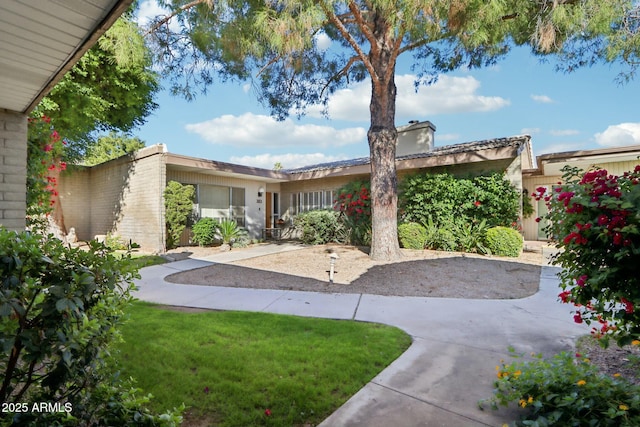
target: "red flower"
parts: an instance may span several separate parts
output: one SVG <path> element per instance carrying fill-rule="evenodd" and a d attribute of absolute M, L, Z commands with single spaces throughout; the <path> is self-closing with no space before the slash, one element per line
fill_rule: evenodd
<path fill-rule="evenodd" d="M 580 313 L 576 313 L 574 316 L 574 322 L 579 324 L 582 323 L 583 323 L 583 321 L 582 317 Z"/>
<path fill-rule="evenodd" d="M 50 123 L 51 119 L 51 118 L 45 115 L 42 115 L 42 119 L 46 124 Z"/>
<path fill-rule="evenodd" d="M 582 275 L 577 279 L 576 280 L 576 285 L 580 287 L 584 287 L 588 278 L 588 276 L 586 275 Z"/>
<path fill-rule="evenodd" d="M 52 171 L 56 169 L 56 168 L 55 164 L 51 164 L 48 168 L 48 170 Z"/>
<path fill-rule="evenodd" d="M 541 220 L 541 219 L 542 218 L 538 217 L 534 219 L 536 220 L 535 221 L 539 223 Z"/>
<path fill-rule="evenodd" d="M 479 201 L 475 201 L 474 204 L 477 208 L 478 207 L 482 205 L 483 204 Z"/>
<path fill-rule="evenodd" d="M 632 303 L 628 300 L 624 298 L 621 298 L 621 303 L 625 305 L 625 312 L 629 314 L 630 314 L 634 312 L 634 308 L 633 303 Z"/>
<path fill-rule="evenodd" d="M 609 222 L 609 218 L 607 215 L 603 214 L 602 214 L 598 216 L 597 222 L 599 226 L 603 226 L 607 224 Z"/>
<path fill-rule="evenodd" d="M 49 144 L 47 144 L 45 145 L 43 150 L 46 152 L 52 151 L 53 150 L 53 146 Z"/>
<path fill-rule="evenodd" d="M 66 170 L 67 166 L 67 163 L 62 161 L 59 163 L 59 167 L 60 171 L 62 171 Z"/>
<path fill-rule="evenodd" d="M 208 394 L 209 392 L 210 391 L 208 386 L 204 387 L 204 390 L 203 390 L 205 394 Z"/>
<path fill-rule="evenodd" d="M 266 416 L 271 416 L 271 412 L 270 409 L 266 408 L 264 412 Z"/>
<path fill-rule="evenodd" d="M 564 303 L 568 303 L 570 300 L 569 296 L 570 298 L 571 293 L 570 291 L 563 291 L 558 295 L 561 300 Z"/>
<path fill-rule="evenodd" d="M 618 232 L 615 232 L 613 238 L 613 244 L 616 245 L 621 245 L 623 240 L 622 238 L 622 234 Z"/>

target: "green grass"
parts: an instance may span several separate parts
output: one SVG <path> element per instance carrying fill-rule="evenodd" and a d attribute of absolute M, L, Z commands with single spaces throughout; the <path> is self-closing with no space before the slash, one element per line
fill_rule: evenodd
<path fill-rule="evenodd" d="M 288 426 L 316 425 L 329 415 L 411 345 L 411 338 L 399 329 L 377 324 L 307 318 L 259 313 L 213 311 L 196 313 L 175 312 L 139 302 L 132 306 L 130 320 L 122 327 L 125 343 L 121 344 L 119 359 L 123 375 L 133 377 L 145 392 L 153 394 L 152 409 L 162 412 L 185 403 L 190 418 L 204 420 L 215 426 Z M 268 409 L 272 412 L 268 417 L 264 412 Z"/>
<path fill-rule="evenodd" d="M 166 263 L 167 261 L 166 259 L 160 256 L 156 255 L 140 255 L 132 254 L 132 260 L 133 264 L 140 268 Z"/>

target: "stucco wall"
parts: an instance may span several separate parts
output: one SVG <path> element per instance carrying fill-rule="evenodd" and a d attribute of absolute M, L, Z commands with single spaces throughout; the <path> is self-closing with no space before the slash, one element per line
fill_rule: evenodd
<path fill-rule="evenodd" d="M 0 109 L 0 225 L 12 230 L 24 230 L 26 223 L 26 176 L 27 154 L 27 115 Z"/>

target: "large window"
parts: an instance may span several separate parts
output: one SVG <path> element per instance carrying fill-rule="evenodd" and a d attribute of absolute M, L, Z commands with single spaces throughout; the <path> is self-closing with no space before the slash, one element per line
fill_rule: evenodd
<path fill-rule="evenodd" d="M 245 202 L 245 189 L 243 188 L 209 185 L 197 185 L 197 211 L 200 218 L 209 217 L 214 218 L 220 221 L 227 219 L 233 219 L 242 227 L 245 223 L 245 213 L 246 209 Z"/>
<path fill-rule="evenodd" d="M 324 209 L 333 209 L 333 191 L 329 190 L 323 191 L 303 192 L 292 195 L 292 205 L 297 207 L 297 213 L 305 212 L 313 210 Z"/>

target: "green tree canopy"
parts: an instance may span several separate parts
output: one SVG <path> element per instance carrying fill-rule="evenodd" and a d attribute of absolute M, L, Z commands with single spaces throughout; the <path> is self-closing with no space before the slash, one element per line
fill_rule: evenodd
<path fill-rule="evenodd" d="M 136 151 L 145 147 L 145 143 L 140 139 L 136 137 L 130 137 L 125 134 L 119 134 L 112 132 L 108 135 L 97 138 L 96 144 L 92 144 L 83 160 L 84 164 L 91 166 L 111 160 Z"/>
<path fill-rule="evenodd" d="M 81 157 L 84 152 L 95 140 L 95 132 L 114 131 L 128 131 L 144 123 L 146 118 L 157 106 L 152 99 L 159 89 L 159 76 L 151 69 L 152 59 L 137 24 L 126 16 L 119 19 L 77 63 L 39 104 L 33 113 L 33 117 L 47 116 L 51 118 L 51 124 L 68 143 L 66 154 L 70 159 Z"/>
<path fill-rule="evenodd" d="M 515 45 L 531 45 L 536 54 L 559 53 L 565 42 L 580 38 L 591 39 L 610 34 L 615 27 L 621 25 L 632 4 L 625 0 L 490 0 L 406 1 L 366 0 L 226 0 L 214 2 L 210 0 L 166 0 L 161 2 L 173 12 L 154 21 L 149 31 L 154 40 L 157 57 L 168 76 L 173 76 L 173 91 L 190 97 L 198 85 L 206 87 L 212 83 L 216 74 L 221 78 L 251 79 L 261 101 L 280 119 L 293 112 L 302 114 L 308 105 L 327 104 L 329 95 L 349 83 L 370 79 L 372 90 L 370 107 L 371 121 L 368 136 L 371 160 L 372 222 L 371 256 L 375 259 L 393 259 L 399 256 L 397 233 L 397 182 L 395 166 L 395 148 L 397 140 L 395 125 L 395 71 L 399 56 L 410 52 L 413 56 L 413 70 L 417 76 L 417 85 L 432 83 L 439 73 L 463 67 L 474 68 L 494 63 Z M 315 41 L 320 34 L 334 42 L 329 49 L 321 49 Z M 176 34 L 169 23 L 173 15 L 180 29 Z"/>

